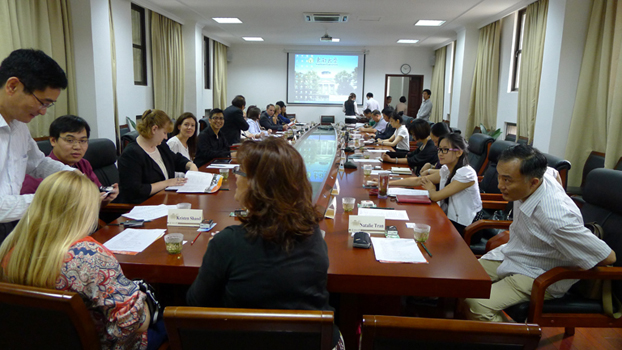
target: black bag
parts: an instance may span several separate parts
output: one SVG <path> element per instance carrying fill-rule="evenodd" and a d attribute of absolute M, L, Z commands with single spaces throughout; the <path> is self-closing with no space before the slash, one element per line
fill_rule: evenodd
<path fill-rule="evenodd" d="M 155 295 L 155 290 L 150 284 L 143 280 L 134 280 L 133 282 L 137 285 L 142 292 L 146 294 L 145 303 L 146 301 L 151 317 L 150 323 L 149 327 L 155 325 L 162 317 L 163 311 L 163 307 L 158 301 Z"/>

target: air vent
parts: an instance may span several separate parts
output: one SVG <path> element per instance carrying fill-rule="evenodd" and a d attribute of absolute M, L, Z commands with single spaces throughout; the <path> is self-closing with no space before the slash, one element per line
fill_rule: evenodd
<path fill-rule="evenodd" d="M 349 15 L 347 14 L 325 13 L 305 13 L 304 15 L 306 23 L 307 22 L 333 23 L 340 23 L 347 22 Z"/>

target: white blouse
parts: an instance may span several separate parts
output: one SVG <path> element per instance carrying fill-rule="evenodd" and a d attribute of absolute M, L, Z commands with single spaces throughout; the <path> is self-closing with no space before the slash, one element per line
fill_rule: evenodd
<path fill-rule="evenodd" d="M 394 135 L 396 139 L 398 136 L 402 136 L 402 140 L 395 146 L 396 151 L 398 148 L 399 150 L 410 151 L 409 134 L 407 129 L 405 125 L 401 125 L 397 130 L 396 128 Z"/>
<path fill-rule="evenodd" d="M 185 157 L 191 160 L 188 148 L 183 145 L 177 136 L 172 136 L 167 142 L 168 145 L 171 150 L 175 153 L 180 153 Z"/>
<path fill-rule="evenodd" d="M 463 183 L 475 182 L 473 185 L 449 197 L 447 202 L 443 201 L 441 206 L 449 219 L 461 225 L 467 226 L 471 224 L 477 213 L 482 210 L 482 205 L 478 182 L 477 174 L 471 166 L 467 165 L 458 169 L 450 182 L 457 181 Z M 444 164 L 440 170 L 440 178 L 439 191 L 445 187 L 445 183 L 450 174 L 448 167 Z"/>

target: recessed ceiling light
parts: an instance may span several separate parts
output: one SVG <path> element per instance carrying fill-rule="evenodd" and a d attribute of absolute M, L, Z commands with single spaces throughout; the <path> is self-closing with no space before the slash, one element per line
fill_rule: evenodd
<path fill-rule="evenodd" d="M 263 41 L 265 40 L 261 37 L 244 37 L 242 38 L 246 41 Z"/>
<path fill-rule="evenodd" d="M 414 26 L 440 26 L 446 22 L 447 21 L 437 20 L 420 20 L 414 24 L 416 25 Z"/>
<path fill-rule="evenodd" d="M 242 23 L 242 21 L 240 19 L 236 18 L 214 18 L 212 19 L 219 23 Z"/>
<path fill-rule="evenodd" d="M 420 40 L 408 39 L 400 39 L 396 42 L 398 43 L 409 44 L 413 44 L 418 42 Z"/>
<path fill-rule="evenodd" d="M 332 42 L 340 42 L 340 39 L 338 38 L 332 38 Z"/>

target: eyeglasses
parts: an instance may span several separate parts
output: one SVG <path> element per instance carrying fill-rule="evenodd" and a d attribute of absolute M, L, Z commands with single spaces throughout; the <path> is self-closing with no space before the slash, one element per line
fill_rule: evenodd
<path fill-rule="evenodd" d="M 39 109 L 45 109 L 49 108 L 53 106 L 55 102 L 47 103 L 42 102 L 34 93 L 32 95 L 41 105 Z"/>
<path fill-rule="evenodd" d="M 233 174 L 238 175 L 243 177 L 247 177 L 247 174 L 244 172 L 237 170 L 233 170 L 233 172 L 232 170 Z"/>
<path fill-rule="evenodd" d="M 438 148 L 438 153 L 445 154 L 446 154 L 450 151 L 457 151 L 460 149 L 454 148 Z"/>
<path fill-rule="evenodd" d="M 224 117 L 213 117 L 210 119 L 214 120 L 218 120 L 216 121 L 220 120 L 224 120 Z"/>
<path fill-rule="evenodd" d="M 60 139 L 62 139 L 67 143 L 73 146 L 73 145 L 78 144 L 82 147 L 88 145 L 89 141 L 88 139 L 82 139 L 78 140 L 78 139 L 64 137 L 60 137 Z"/>

